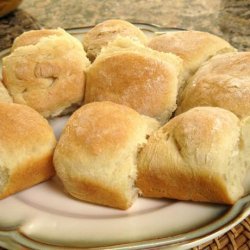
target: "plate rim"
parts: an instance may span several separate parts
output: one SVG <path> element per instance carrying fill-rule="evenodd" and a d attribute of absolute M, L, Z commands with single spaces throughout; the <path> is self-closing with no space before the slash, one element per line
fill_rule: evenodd
<path fill-rule="evenodd" d="M 97 249 L 99 250 L 104 249 L 129 250 L 156 249 L 188 249 L 196 246 L 220 236 L 238 224 L 250 215 L 250 194 L 240 199 L 237 203 L 236 203 L 224 214 L 218 219 L 200 228 L 180 235 L 164 237 L 159 239 L 146 240 L 124 244 L 87 248 L 88 249 Z M 74 249 L 87 249 L 84 247 L 64 246 L 54 245 L 43 243 L 30 238 L 22 233 L 18 228 L 11 230 L 0 228 L 0 246 L 6 247 L 16 243 L 18 247 L 35 247 L 35 249 L 53 250 Z M 1 242 L 1 237 L 7 237 L 7 243 Z M 182 237 L 182 240 L 178 239 Z M 191 234 L 191 236 L 186 236 Z"/>

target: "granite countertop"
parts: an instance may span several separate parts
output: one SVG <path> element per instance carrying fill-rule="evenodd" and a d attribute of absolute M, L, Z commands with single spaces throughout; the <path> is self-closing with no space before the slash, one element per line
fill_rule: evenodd
<path fill-rule="evenodd" d="M 18 9 L 5 17 L 0 18 L 0 50 L 10 47 L 14 38 L 24 31 L 32 29 L 38 29 L 42 27 L 51 28 L 61 27 L 65 29 L 70 28 L 92 25 L 107 19 L 118 18 L 140 22 L 152 23 L 168 27 L 175 27 L 207 31 L 225 38 L 234 46 L 240 50 L 250 51 L 250 0 L 178 0 L 174 1 L 168 0 L 140 0 L 136 1 L 128 0 L 121 1 L 111 0 L 102 1 L 96 0 L 81 0 L 83 1 L 73 0 L 69 1 L 63 0 L 24 0 Z"/>

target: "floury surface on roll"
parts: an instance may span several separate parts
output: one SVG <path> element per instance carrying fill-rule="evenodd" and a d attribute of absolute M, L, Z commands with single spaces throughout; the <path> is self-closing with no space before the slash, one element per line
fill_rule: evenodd
<path fill-rule="evenodd" d="M 97 25 L 84 35 L 83 44 L 89 58 L 92 61 L 97 57 L 103 47 L 107 46 L 108 43 L 112 41 L 119 35 L 119 36 L 128 37 L 144 44 L 146 44 L 147 40 L 147 39 L 144 33 L 138 28 L 132 24 L 126 21 L 122 20 L 118 20 L 114 19 L 115 20 L 107 20 Z"/>
<path fill-rule="evenodd" d="M 97 101 L 110 101 L 131 107 L 141 114 L 155 118 L 163 123 L 169 119 L 176 107 L 176 102 L 179 88 L 182 84 L 182 60 L 178 57 L 172 54 L 159 52 L 143 46 L 142 44 L 135 42 L 128 38 L 118 37 L 115 41 L 111 42 L 107 47 L 103 49 L 101 53 L 87 71 L 87 78 L 85 94 L 85 103 Z"/>
<path fill-rule="evenodd" d="M 197 107 L 186 112 L 174 118 L 150 136 L 148 142 L 139 154 L 138 159 L 138 173 L 137 186 L 141 190 L 143 195 L 147 197 L 168 198 L 174 199 L 233 204 L 249 190 L 244 191 L 243 184 L 246 177 L 246 170 L 249 169 L 250 141 L 250 118 L 241 121 L 231 112 L 220 108 L 208 107 Z"/>
<path fill-rule="evenodd" d="M 11 50 L 12 52 L 17 48 L 30 45 L 36 45 L 42 38 L 50 36 L 65 36 L 66 32 L 62 29 L 58 28 L 59 29 L 49 29 L 33 30 L 25 32 L 21 35 L 15 39 L 12 45 Z"/>
<path fill-rule="evenodd" d="M 154 37 L 149 43 L 149 47 L 158 51 L 165 52 L 170 52 L 175 54 L 182 58 L 184 63 L 184 77 L 186 80 L 206 61 L 213 56 L 219 54 L 228 52 L 237 51 L 228 42 L 219 37 L 212 34 L 206 32 L 194 31 L 181 31 L 179 32 L 173 32 Z"/>
<path fill-rule="evenodd" d="M 0 104 L 1 102 L 8 103 L 12 103 L 13 101 L 7 90 L 4 86 L 2 82 L 0 80 Z"/>
<path fill-rule="evenodd" d="M 250 52 L 233 52 L 215 56 L 204 64 L 189 81 L 180 99 L 180 103 L 175 114 L 179 114 L 194 107 L 201 106 L 211 106 L 224 108 L 231 111 L 240 118 L 244 118 L 250 116 Z"/>
<path fill-rule="evenodd" d="M 123 209 L 129 208 L 138 195 L 138 190 L 134 184 L 137 174 L 136 163 L 137 151 L 146 141 L 147 136 L 159 127 L 159 123 L 154 119 L 139 114 L 128 107 L 109 102 L 98 102 L 85 105 L 75 112 L 69 120 L 62 134 L 55 151 L 54 158 L 54 163 L 58 176 L 62 181 L 67 192 L 78 199 L 102 205 Z"/>
<path fill-rule="evenodd" d="M 84 94 L 85 80 L 85 71 L 89 63 L 81 44 L 77 39 L 60 28 L 55 30 L 42 30 L 30 31 L 23 34 L 18 38 L 14 42 L 11 54 L 3 59 L 3 81 L 15 103 L 25 104 L 33 108 L 45 117 L 52 117 L 67 113 L 73 110 L 82 103 Z"/>
<path fill-rule="evenodd" d="M 53 153 L 56 143 L 55 137 L 52 129 L 44 118 L 29 106 L 10 103 L 0 103 L 0 115 L 1 119 L 0 126 L 0 199 L 4 198 L 12 194 L 32 186 L 48 179 L 54 175 L 53 158 Z"/>

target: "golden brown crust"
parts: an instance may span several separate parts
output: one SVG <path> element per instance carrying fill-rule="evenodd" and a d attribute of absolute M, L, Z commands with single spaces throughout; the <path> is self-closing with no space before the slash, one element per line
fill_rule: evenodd
<path fill-rule="evenodd" d="M 2 198 L 38 183 L 46 180 L 54 174 L 54 170 L 52 162 L 52 158 L 56 140 L 52 129 L 46 120 L 41 115 L 31 108 L 25 105 L 0 103 L 0 115 L 1 119 L 0 128 L 0 179 L 0 196 Z"/>
<path fill-rule="evenodd" d="M 154 37 L 150 42 L 149 45 L 150 48 L 163 52 L 170 52 L 175 54 L 182 58 L 184 63 L 184 68 L 186 71 L 186 78 L 193 74 L 200 66 L 200 65 L 211 57 L 217 54 L 226 52 L 235 51 L 235 49 L 226 41 L 219 37 L 206 32 L 194 31 L 181 31 L 179 32 L 175 32 L 169 33 Z"/>
<path fill-rule="evenodd" d="M 100 52 L 102 48 L 106 46 L 109 42 L 115 39 L 118 35 L 121 36 L 129 37 L 138 41 L 139 41 L 144 44 L 147 42 L 147 39 L 143 32 L 138 28 L 132 24 L 126 21 L 122 20 L 107 20 L 97 25 L 87 33 L 84 36 L 83 44 L 88 56 L 91 61 L 93 61 Z"/>
<path fill-rule="evenodd" d="M 173 55 L 169 55 L 154 51 L 137 44 L 126 38 L 118 38 L 114 43 L 122 43 L 121 47 L 117 46 L 113 49 L 114 45 L 112 43 L 104 50 L 90 67 L 87 72 L 87 78 L 85 94 L 85 103 L 89 103 L 95 101 L 110 101 L 131 107 L 141 114 L 156 118 L 163 123 L 169 118 L 176 107 L 176 101 L 179 84 L 179 79 L 181 60 Z"/>
<path fill-rule="evenodd" d="M 84 181 L 76 177 L 69 182 L 64 182 L 66 189 L 72 196 L 77 198 L 88 202 L 106 206 L 113 207 L 124 210 L 128 209 L 132 204 L 133 201 L 124 195 L 122 191 L 118 191 L 114 188 L 107 186 L 105 186 L 105 183 L 98 183 L 97 181 L 93 180 L 84 180 Z"/>
<path fill-rule="evenodd" d="M 230 112 L 222 109 L 209 107 L 199 107 L 193 109 L 174 118 L 152 135 L 149 139 L 147 144 L 139 154 L 138 161 L 138 176 L 136 184 L 142 192 L 144 196 L 161 198 L 163 197 L 175 199 L 222 203 L 232 204 L 243 195 L 242 181 L 244 177 L 245 169 L 244 165 L 240 157 L 240 148 L 239 144 L 240 136 L 240 123 L 236 116 Z"/>
<path fill-rule="evenodd" d="M 38 139 L 42 143 L 44 143 L 49 140 L 49 141 L 54 143 L 54 137 L 52 128 L 49 126 L 48 121 L 39 115 L 36 111 L 31 108 L 27 106 L 13 103 L 9 104 L 5 103 L 0 103 L 0 115 L 1 119 L 0 128 L 0 138 L 2 143 L 5 143 L 0 146 L 11 152 L 11 150 L 17 148 L 22 149 L 22 145 L 28 144 L 30 148 L 35 147 L 39 145 L 37 141 Z"/>
<path fill-rule="evenodd" d="M 189 81 L 181 97 L 180 104 L 176 112 L 178 114 L 197 106 L 211 106 L 224 108 L 229 110 L 235 114 L 241 119 L 250 115 L 250 77 L 249 79 L 250 71 L 250 52 L 235 52 L 233 53 L 228 53 L 216 56 L 203 65 Z"/>
<path fill-rule="evenodd" d="M 100 154 L 108 148 L 111 152 L 119 148 L 123 148 L 126 144 L 127 138 L 130 137 L 134 130 L 136 125 L 141 122 L 141 118 L 137 112 L 125 106 L 118 105 L 108 102 L 103 102 L 103 106 L 96 102 L 89 105 L 84 105 L 81 109 L 77 110 L 74 114 L 70 119 L 67 126 L 64 131 L 64 139 L 60 139 L 65 141 L 65 137 L 71 137 L 67 139 L 69 139 L 78 142 L 85 142 L 82 146 L 86 149 L 88 153 L 92 155 L 96 155 Z M 76 129 L 76 126 L 79 126 L 75 132 L 71 132 Z M 128 119 L 125 117 L 131 117 Z M 79 147 L 82 145 L 76 145 Z"/>
<path fill-rule="evenodd" d="M 96 101 L 103 101 L 107 100 L 128 106 L 138 111 L 139 113 L 153 117 L 157 117 L 166 110 L 166 107 L 171 106 L 175 106 L 175 101 L 177 89 L 177 79 L 175 75 L 171 73 L 168 66 L 144 56 L 131 53 L 127 53 L 125 54 L 117 55 L 107 58 L 96 65 L 94 65 L 88 70 L 87 77 L 85 103 Z M 152 68 L 152 71 L 143 71 L 143 69 L 148 69 Z"/>
<path fill-rule="evenodd" d="M 138 148 L 146 141 L 146 136 L 159 126 L 158 122 L 151 118 L 145 117 L 140 115 L 135 111 L 128 107 L 109 102 L 97 102 L 85 105 L 75 112 L 69 120 L 61 136 L 56 148 L 54 156 L 54 163 L 57 174 L 64 184 L 67 191 L 76 198 L 99 204 L 105 205 L 122 209 L 126 209 L 131 206 L 137 195 L 137 190 L 134 186 L 134 181 L 136 177 L 136 157 Z"/>
<path fill-rule="evenodd" d="M 43 182 L 54 176 L 55 172 L 53 164 L 53 155 L 51 151 L 49 154 L 40 159 L 34 158 L 36 159 L 29 159 L 29 161 L 19 166 L 18 167 L 11 175 L 6 186 L 6 187 L 2 193 L 0 193 L 0 199 L 2 199 L 12 194 L 16 193 L 33 186 L 41 182 Z"/>
<path fill-rule="evenodd" d="M 30 33 L 26 33 L 22 36 L 27 39 L 26 43 L 33 42 L 32 37 L 37 40 L 35 45 L 24 45 L 17 48 L 8 56 L 3 59 L 3 81 L 12 96 L 15 103 L 25 104 L 32 107 L 45 117 L 57 116 L 61 114 L 66 110 L 72 106 L 79 106 L 83 100 L 85 81 L 85 75 L 84 71 L 89 63 L 85 55 L 85 53 L 80 42 L 76 39 L 61 29 L 58 32 L 62 35 L 52 35 L 43 37 L 42 31 L 33 31 Z M 45 31 L 48 33 L 54 33 L 54 31 Z M 20 43 L 23 42 L 20 36 Z"/>
<path fill-rule="evenodd" d="M 209 178 L 209 173 L 203 174 L 202 172 L 198 178 L 194 180 L 192 173 L 175 176 L 171 179 L 165 175 L 161 172 L 159 175 L 154 173 L 139 177 L 137 181 L 138 186 L 143 192 L 143 197 L 165 198 L 181 200 L 188 201 L 209 202 L 225 204 L 234 204 L 235 202 L 229 194 L 224 182 L 223 178 L 215 176 L 213 178 Z M 213 183 L 213 188 L 211 188 L 211 183 Z M 167 180 L 169 181 L 167 184 Z"/>

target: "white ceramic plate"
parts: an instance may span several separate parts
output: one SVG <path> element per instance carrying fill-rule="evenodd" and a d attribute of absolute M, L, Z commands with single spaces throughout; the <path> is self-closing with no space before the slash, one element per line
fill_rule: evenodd
<path fill-rule="evenodd" d="M 224 233 L 232 228 L 250 214 L 250 196 L 245 197 L 237 202 L 234 206 L 228 206 L 188 202 L 173 201 L 165 199 L 149 199 L 139 198 L 131 208 L 126 211 L 122 211 L 83 202 L 70 197 L 63 192 L 63 188 L 59 180 L 55 178 L 0 201 L 0 246 L 10 249 L 40 249 L 44 250 L 85 248 L 104 249 L 187 249 L 203 243 Z M 175 29 L 168 29 L 146 24 L 136 24 L 150 35 L 163 32 L 178 31 Z M 54 119 L 50 121 L 58 137 L 68 117 Z M 83 34 L 91 27 L 79 28 L 68 31 L 81 40 Z M 8 50 L 1 52 L 0 58 L 7 54 Z"/>

